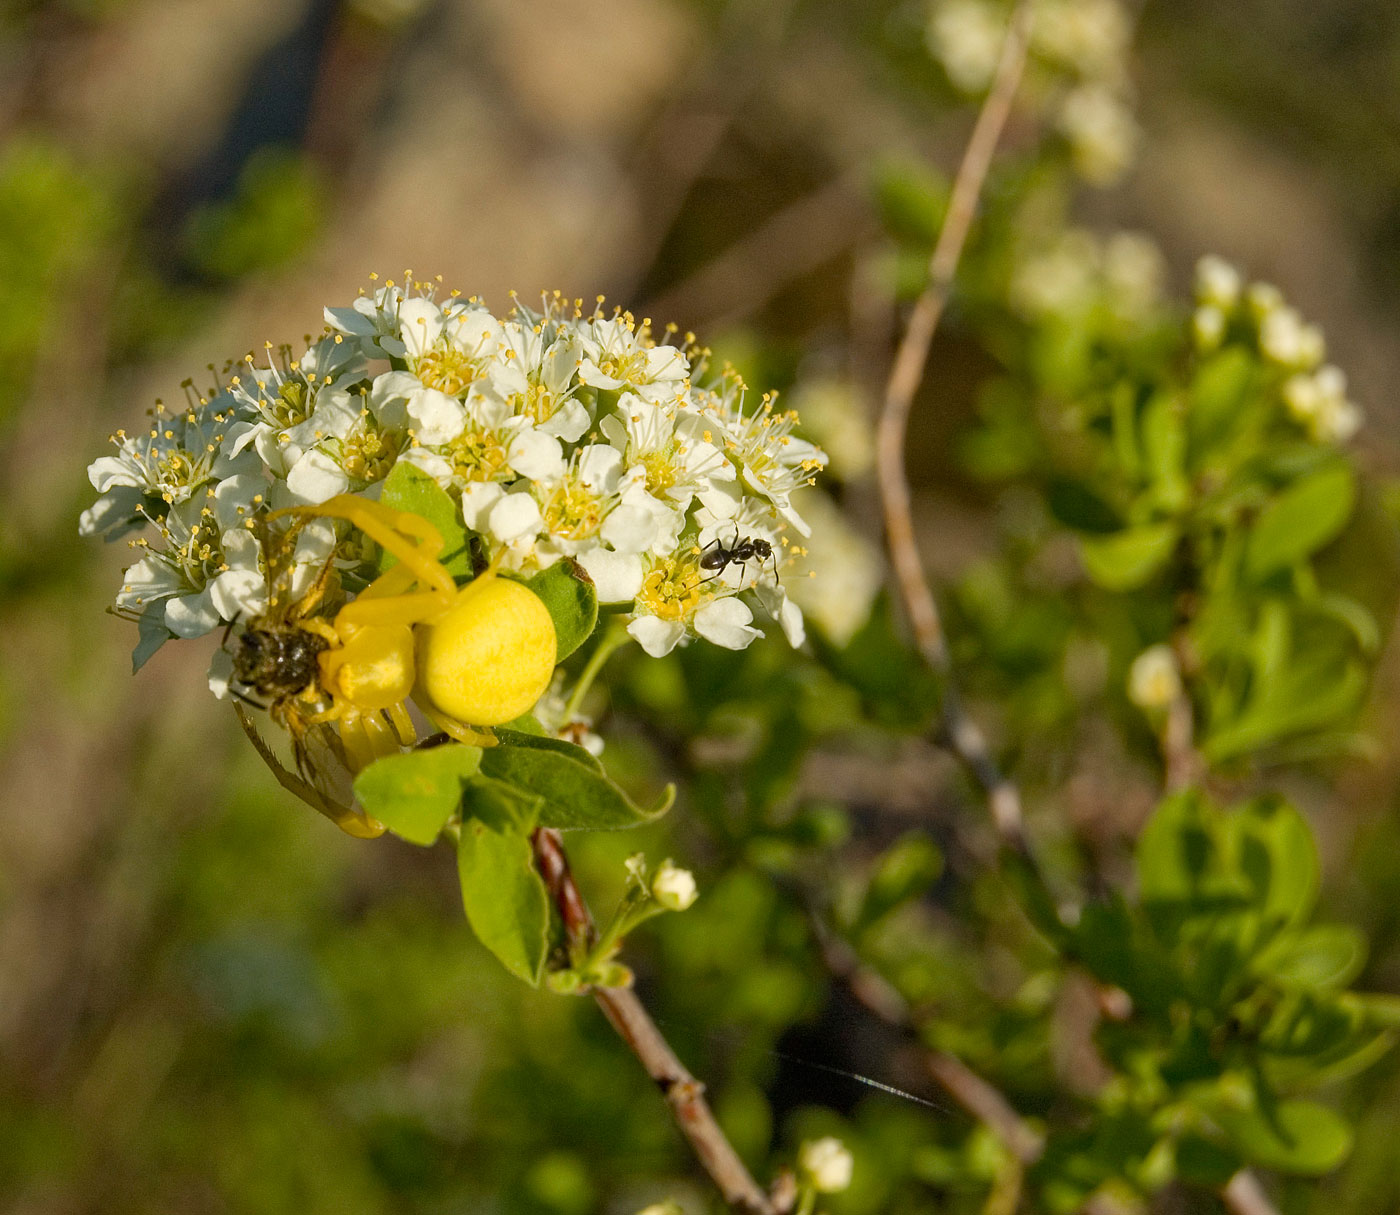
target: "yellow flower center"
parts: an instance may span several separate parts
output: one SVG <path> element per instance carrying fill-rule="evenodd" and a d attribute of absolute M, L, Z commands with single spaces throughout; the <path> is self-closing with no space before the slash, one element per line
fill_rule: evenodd
<path fill-rule="evenodd" d="M 657 563 L 645 576 L 636 602 L 646 612 L 668 621 L 685 621 L 690 619 L 706 597 L 700 585 L 701 574 L 695 553 L 687 553 L 683 556 L 673 556 Z"/>
<path fill-rule="evenodd" d="M 425 353 L 418 358 L 413 369 L 419 380 L 427 387 L 439 390 L 450 396 L 460 396 L 482 373 L 485 360 L 474 356 L 454 345 L 444 343 Z"/>
<path fill-rule="evenodd" d="M 646 475 L 646 489 L 654 495 L 658 495 L 671 488 L 676 484 L 678 478 L 675 458 L 678 453 L 678 447 L 674 440 L 663 449 L 647 453 L 640 459 Z"/>
<path fill-rule="evenodd" d="M 537 424 L 542 423 L 550 419 L 558 409 L 559 403 L 555 394 L 542 384 L 532 382 L 525 392 L 516 394 L 512 400 L 512 407 L 518 415 L 528 417 Z"/>
<path fill-rule="evenodd" d="M 551 495 L 543 507 L 542 514 L 548 530 L 553 534 L 571 540 L 585 539 L 596 533 L 603 520 L 602 506 L 597 496 L 571 476 L 565 479 Z"/>
<path fill-rule="evenodd" d="M 341 462 L 346 474 L 354 480 L 373 482 L 380 480 L 387 476 L 404 446 L 404 437 L 399 433 L 374 430 L 367 430 L 343 441 Z"/>
<path fill-rule="evenodd" d="M 629 353 L 604 353 L 599 357 L 598 366 L 601 372 L 605 375 L 625 383 L 633 383 L 644 374 L 647 363 L 646 350 L 636 350 Z"/>
<path fill-rule="evenodd" d="M 507 451 L 498 436 L 488 431 L 469 431 L 462 433 L 447 446 L 446 455 L 456 474 L 466 481 L 491 481 L 507 470 Z"/>

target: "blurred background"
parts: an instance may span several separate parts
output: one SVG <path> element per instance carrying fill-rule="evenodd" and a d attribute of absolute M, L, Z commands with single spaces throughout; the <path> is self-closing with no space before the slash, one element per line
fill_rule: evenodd
<path fill-rule="evenodd" d="M 342 836 L 280 791 L 204 684 L 210 642 L 168 646 L 133 680 L 130 625 L 105 614 L 126 552 L 77 538 L 76 517 L 92 496 L 83 472 L 115 428 L 251 348 L 320 331 L 322 306 L 350 302 L 371 274 L 436 276 L 497 306 L 554 287 L 694 329 L 758 383 L 804 396 L 846 455 L 852 567 L 876 569 L 862 539 L 879 535 L 860 445 L 893 328 L 878 286 L 888 250 L 876 203 L 880 166 L 893 160 L 949 174 L 974 114 L 930 51 L 929 10 L 914 0 L 5 0 L 0 8 L 0 1057 L 0 1204 L 14 1212 L 629 1212 L 668 1194 L 699 1210 L 709 1201 L 653 1092 L 590 1004 L 525 991 L 469 939 L 449 857 L 386 839 L 367 845 Z M 1323 329 L 1367 416 L 1362 459 L 1381 476 L 1400 466 L 1400 11 L 1388 0 L 1174 0 L 1137 9 L 1128 66 L 1139 134 L 1123 165 L 1088 166 L 1069 213 L 1085 229 L 1150 232 L 1169 292 L 1185 293 L 1196 257 L 1211 250 L 1280 285 Z M 636 962 L 666 1031 L 712 1089 L 735 1140 L 752 1155 L 823 1128 L 831 1110 L 858 1120 L 872 1144 L 915 1143 L 929 1112 L 820 1069 L 828 1065 L 892 1076 L 888 1044 L 859 1026 L 800 956 L 801 919 L 749 872 L 729 867 L 692 912 L 649 930 Z M 1381 747 L 1369 762 L 1299 780 L 1324 855 L 1327 909 L 1366 928 L 1374 949 L 1362 987 L 1400 992 L 1400 749 L 1394 742 L 1400 658 L 1391 642 L 1368 715 Z M 940 580 L 956 578 L 992 541 L 990 498 L 952 456 L 985 357 L 953 334 L 936 345 L 910 455 L 927 558 Z M 1372 1070 L 1347 1100 L 1361 1124 L 1358 1151 L 1343 1173 L 1291 1210 L 1395 1211 L 1400 1063 Z M 876 765 L 849 751 L 824 758 L 801 779 L 824 789 L 856 788 L 906 822 L 948 773 L 932 749 L 914 742 Z M 601 905 L 621 890 L 621 857 L 640 847 L 703 867 L 714 846 L 677 814 L 641 835 L 581 840 L 576 862 Z M 1060 782 L 1086 832 L 1130 833 L 1151 801 L 1149 779 L 1101 786 L 1087 767 Z M 667 756 L 622 725 L 609 760 L 641 788 L 668 778 Z M 851 1211 L 890 1205 L 879 1188 L 852 1194 Z M 1021 115 L 1008 141 L 1034 143 L 1035 116 Z M 904 1193 L 900 1209 L 944 1209 Z"/>

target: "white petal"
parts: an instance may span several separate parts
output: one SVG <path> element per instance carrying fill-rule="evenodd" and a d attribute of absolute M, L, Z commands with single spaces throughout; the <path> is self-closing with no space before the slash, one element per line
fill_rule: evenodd
<path fill-rule="evenodd" d="M 663 657 L 672 650 L 684 635 L 684 627 L 677 622 L 664 621 L 654 616 L 644 615 L 636 618 L 627 627 L 628 633 L 638 641 L 646 653 L 653 657 Z"/>
<path fill-rule="evenodd" d="M 771 587 L 762 583 L 754 588 L 761 604 L 779 624 L 790 645 L 796 648 L 801 646 L 805 640 L 805 627 L 801 610 L 787 595 L 781 587 Z"/>
<path fill-rule="evenodd" d="M 341 332 L 362 337 L 373 337 L 377 331 L 373 318 L 362 313 L 355 308 L 336 308 L 326 307 L 324 311 L 324 318 L 327 324 Z"/>
<path fill-rule="evenodd" d="M 314 449 L 303 454 L 288 472 L 286 483 L 292 500 L 300 504 L 319 504 L 350 489 L 350 481 L 343 469 L 324 451 Z"/>
<path fill-rule="evenodd" d="M 539 428 L 567 442 L 577 442 L 588 429 L 591 421 L 590 415 L 586 407 L 576 399 L 569 399 Z"/>
<path fill-rule="evenodd" d="M 220 482 L 214 489 L 214 506 L 215 516 L 222 530 L 231 528 L 252 514 L 254 507 L 254 499 L 265 496 L 267 485 L 265 478 L 258 474 L 240 474 Z"/>
<path fill-rule="evenodd" d="M 620 603 L 633 601 L 641 589 L 643 576 L 641 559 L 635 555 L 616 553 L 596 546 L 580 553 L 576 559 L 592 579 L 599 603 Z"/>
<path fill-rule="evenodd" d="M 738 650 L 746 647 L 762 633 L 751 625 L 752 614 L 748 607 L 736 598 L 729 597 L 712 601 L 698 610 L 694 618 L 694 630 L 702 637 L 726 648 Z"/>
<path fill-rule="evenodd" d="M 444 488 L 450 487 L 454 474 L 452 467 L 445 458 L 422 447 L 413 447 L 401 454 L 398 462 L 413 465 L 429 475 Z"/>
<path fill-rule="evenodd" d="M 173 598 L 167 602 L 165 612 L 165 625 L 179 638 L 192 638 L 204 635 L 213 629 L 220 622 L 220 615 L 213 605 L 211 588 L 207 587 L 196 594 Z"/>
<path fill-rule="evenodd" d="M 507 456 L 511 468 L 518 473 L 533 480 L 551 480 L 561 476 L 564 466 L 562 450 L 558 439 L 538 429 L 531 428 L 521 432 L 509 444 Z"/>
<path fill-rule="evenodd" d="M 603 524 L 601 531 L 602 539 L 619 553 L 641 553 L 652 547 L 658 532 L 656 516 L 649 510 L 639 505 L 621 505 L 610 512 Z"/>
<path fill-rule="evenodd" d="M 420 388 L 409 397 L 407 411 L 419 442 L 430 447 L 448 443 L 460 434 L 465 424 L 466 410 L 458 400 L 436 389 Z"/>
<path fill-rule="evenodd" d="M 132 466 L 119 457 L 103 456 L 94 461 L 87 470 L 90 482 L 97 493 L 104 493 L 116 486 L 138 486 L 142 483 L 137 477 Z"/>
<path fill-rule="evenodd" d="M 407 353 L 416 358 L 432 348 L 442 333 L 443 321 L 441 311 L 435 303 L 423 297 L 413 297 L 403 301 L 399 309 L 400 331 Z"/>
<path fill-rule="evenodd" d="M 212 606 L 222 619 L 228 621 L 256 616 L 267 609 L 266 581 L 257 569 L 235 568 L 222 573 L 212 580 L 208 589 Z"/>
<path fill-rule="evenodd" d="M 139 670 L 159 649 L 166 641 L 171 639 L 171 633 L 163 624 L 164 612 L 162 607 L 155 611 L 143 614 L 139 621 L 139 641 L 132 654 L 133 673 Z"/>
<path fill-rule="evenodd" d="M 538 503 L 529 493 L 506 493 L 490 511 L 489 530 L 498 539 L 510 543 L 538 532 L 543 523 Z"/>
<path fill-rule="evenodd" d="M 215 696 L 221 700 L 229 698 L 233 671 L 233 658 L 231 653 L 222 646 L 213 652 L 208 675 L 209 687 Z"/>
<path fill-rule="evenodd" d="M 80 516 L 79 535 L 86 536 L 109 534 L 114 539 L 134 527 L 140 526 L 142 521 L 136 512 L 143 498 L 141 491 L 133 486 L 119 485 L 104 494 Z"/>
<path fill-rule="evenodd" d="M 478 532 L 486 532 L 491 509 L 504 497 L 504 490 L 499 484 L 492 482 L 471 482 L 462 489 L 461 506 L 464 522 L 469 529 Z"/>
<path fill-rule="evenodd" d="M 622 471 L 622 455 L 617 449 L 605 444 L 592 444 L 579 449 L 578 474 L 581 484 L 600 495 L 608 495 L 616 491 L 620 483 Z"/>

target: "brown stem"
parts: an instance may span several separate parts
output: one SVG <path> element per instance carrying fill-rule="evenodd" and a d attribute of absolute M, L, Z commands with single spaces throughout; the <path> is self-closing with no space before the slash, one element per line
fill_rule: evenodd
<path fill-rule="evenodd" d="M 982 107 L 954 181 L 947 211 L 930 260 L 927 285 L 911 311 L 889 376 L 877 429 L 877 466 L 887 540 L 895 577 L 918 647 L 931 668 L 947 677 L 951 664 L 938 609 L 926 577 L 915 536 L 905 458 L 905 440 L 914 398 L 923 377 L 931 342 L 946 304 L 992 159 L 1007 119 L 1024 68 L 1031 23 L 1030 0 L 1020 0 L 1011 18 L 993 85 Z M 997 831 L 1005 842 L 1023 847 L 1023 819 L 1018 789 L 998 771 L 981 730 L 965 715 L 951 682 L 945 679 L 944 728 L 948 743 L 985 790 Z"/>
<path fill-rule="evenodd" d="M 700 1161 L 730 1206 L 760 1215 L 779 1215 L 775 1204 L 754 1179 L 716 1121 L 704 1097 L 704 1085 L 685 1068 L 632 990 L 623 988 L 594 988 L 591 993 L 616 1031 L 656 1083 Z M 572 876 L 559 832 L 541 827 L 532 835 L 536 864 L 559 911 L 571 946 L 588 946 L 596 936 L 591 915 Z"/>

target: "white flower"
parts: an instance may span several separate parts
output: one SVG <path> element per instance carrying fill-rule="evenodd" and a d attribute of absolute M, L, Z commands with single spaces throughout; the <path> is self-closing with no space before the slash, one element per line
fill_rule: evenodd
<path fill-rule="evenodd" d="M 1001 14 L 980 0 L 945 0 L 934 9 L 926 35 L 929 51 L 942 65 L 953 85 L 964 93 L 979 93 L 988 88 L 994 76 L 1005 34 L 1005 21 Z"/>
<path fill-rule="evenodd" d="M 650 887 L 652 895 L 661 906 L 671 911 L 684 911 L 692 905 L 698 896 L 697 882 L 691 872 L 674 866 L 668 858 L 659 868 L 653 878 Z"/>
<path fill-rule="evenodd" d="M 872 542 L 852 528 L 828 496 L 816 490 L 805 490 L 798 500 L 802 513 L 812 521 L 812 536 L 794 556 L 783 581 L 790 597 L 828 640 L 842 648 L 866 625 L 883 583 L 883 564 Z"/>
<path fill-rule="evenodd" d="M 1061 106 L 1057 125 L 1069 143 L 1075 168 L 1091 184 L 1106 186 L 1118 181 L 1132 164 L 1139 139 L 1139 130 L 1128 105 L 1112 90 L 1096 83 L 1072 89 Z"/>
<path fill-rule="evenodd" d="M 1217 348 L 1223 339 L 1227 325 L 1227 318 L 1220 308 L 1213 305 L 1204 305 L 1195 309 L 1192 316 L 1192 332 L 1197 348 L 1207 353 Z"/>
<path fill-rule="evenodd" d="M 1166 708 L 1182 695 L 1183 690 L 1177 658 L 1169 645 L 1157 644 L 1141 652 L 1134 660 L 1130 669 L 1128 684 L 1129 699 L 1139 707 L 1148 710 L 1158 710 Z"/>
<path fill-rule="evenodd" d="M 791 505 L 791 495 L 797 488 L 814 483 L 813 474 L 827 463 L 827 455 L 813 444 L 792 434 L 800 417 L 795 411 L 775 412 L 773 397 L 765 394 L 758 409 L 744 413 L 741 406 L 723 419 L 726 453 L 741 468 L 741 481 L 748 488 L 772 503 L 784 520 L 805 536 L 809 529 Z"/>
<path fill-rule="evenodd" d="M 427 296 L 413 296 L 404 300 L 399 308 L 400 334 L 409 368 L 425 388 L 437 390 L 449 396 L 461 396 L 485 373 L 503 338 L 501 323 L 482 307 L 455 299 L 443 307 Z"/>
<path fill-rule="evenodd" d="M 1013 274 L 1009 290 L 1011 305 L 1024 317 L 1033 320 L 1049 316 L 1065 316 L 1074 314 L 1091 305 L 1096 296 L 1101 257 L 1097 241 L 1090 232 L 1071 228 L 1048 248 L 1026 259 Z"/>
<path fill-rule="evenodd" d="M 491 391 L 500 397 L 512 413 L 528 420 L 545 433 L 567 442 L 576 442 L 587 432 L 592 420 L 588 409 L 579 398 L 575 374 L 582 360 L 583 346 L 574 331 L 560 328 L 528 314 L 524 322 L 506 322 L 500 349 L 487 371 Z"/>
<path fill-rule="evenodd" d="M 1040 0 L 1035 6 L 1032 45 L 1038 55 L 1085 78 L 1115 78 L 1123 75 L 1123 63 L 1131 36 L 1131 29 L 1127 15 L 1117 0 Z"/>
<path fill-rule="evenodd" d="M 259 461 L 253 453 L 240 454 L 227 450 L 226 438 L 235 424 L 236 406 L 231 396 L 219 395 L 212 400 L 202 399 L 182 413 L 172 414 L 159 405 L 152 411 L 150 428 L 136 437 L 119 430 L 112 438 L 118 454 L 97 458 L 88 469 L 89 480 L 100 497 L 80 520 L 81 535 L 107 534 L 136 525 L 150 512 L 142 507 L 147 498 L 168 508 L 188 501 L 212 482 L 259 469 Z"/>
<path fill-rule="evenodd" d="M 1304 427 L 1316 442 L 1343 444 L 1355 435 L 1362 422 L 1361 410 L 1346 397 L 1347 382 L 1344 374 L 1338 367 L 1328 364 L 1312 374 L 1295 374 L 1283 384 L 1282 395 L 1290 415 Z"/>
<path fill-rule="evenodd" d="M 1270 309 L 1262 318 L 1259 329 L 1259 344 L 1262 353 L 1271 360 L 1286 367 L 1298 367 L 1305 370 L 1316 366 L 1326 354 L 1321 332 L 1314 326 L 1306 324 L 1296 310 L 1286 304 Z"/>
<path fill-rule="evenodd" d="M 596 389 L 611 390 L 629 388 L 643 398 L 652 401 L 675 399 L 683 395 L 690 371 L 685 355 L 673 346 L 653 344 L 645 325 L 639 331 L 629 313 L 612 317 L 595 317 L 580 330 L 579 337 L 584 353 L 578 372 L 581 382 Z"/>
<path fill-rule="evenodd" d="M 367 297 L 362 293 L 350 308 L 327 307 L 324 311 L 325 321 L 331 328 L 356 339 L 363 352 L 370 357 L 387 358 L 402 358 L 406 348 L 400 336 L 399 310 L 405 298 L 406 291 L 390 281 Z M 404 287 L 412 288 L 411 279 Z"/>
<path fill-rule="evenodd" d="M 1197 262 L 1195 272 L 1195 294 L 1199 303 L 1212 306 L 1226 313 L 1235 307 L 1240 298 L 1243 280 L 1241 274 L 1233 265 L 1216 255 L 1205 255 Z"/>
<path fill-rule="evenodd" d="M 820 1139 L 803 1143 L 799 1151 L 798 1159 L 799 1169 L 808 1183 L 818 1192 L 829 1193 L 844 1191 L 851 1183 L 853 1171 L 853 1156 L 839 1139 L 832 1137 L 824 1137 Z"/>

